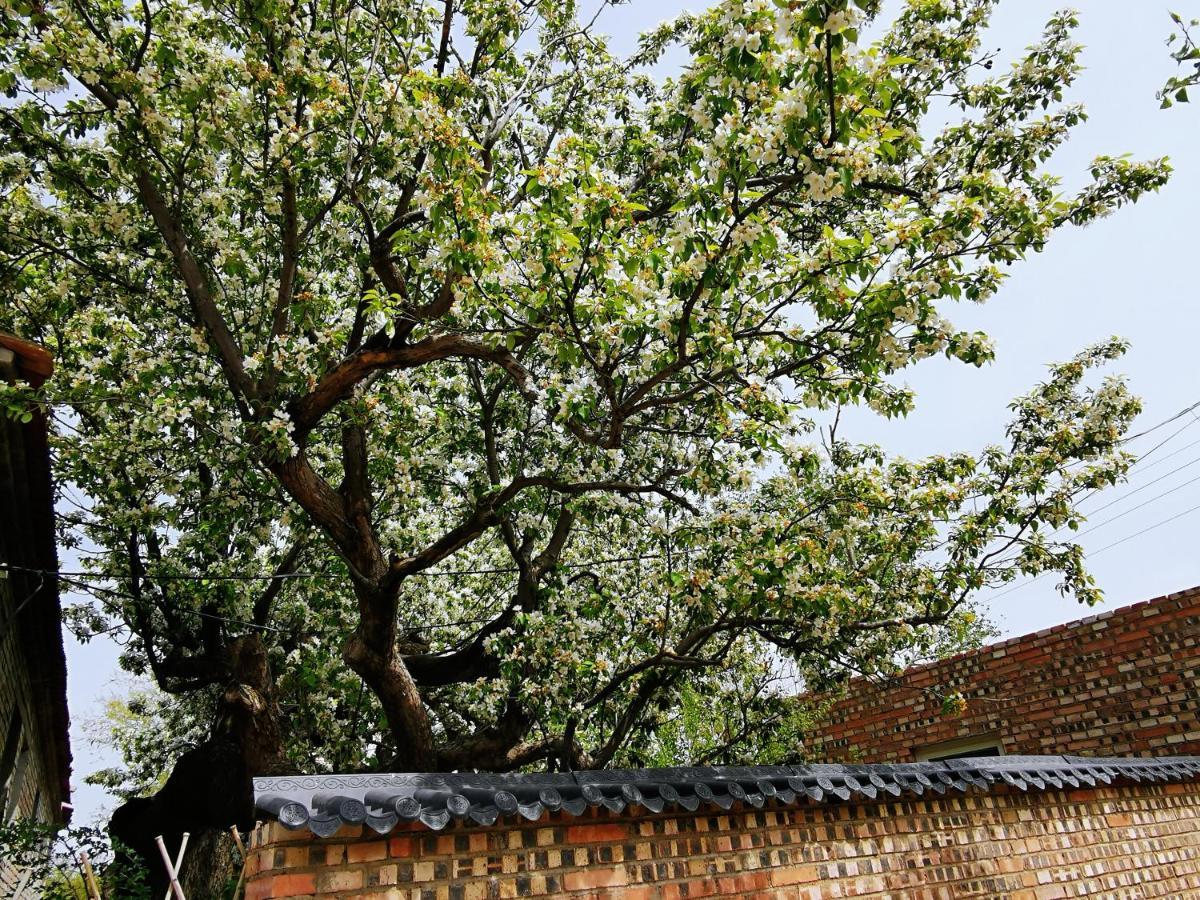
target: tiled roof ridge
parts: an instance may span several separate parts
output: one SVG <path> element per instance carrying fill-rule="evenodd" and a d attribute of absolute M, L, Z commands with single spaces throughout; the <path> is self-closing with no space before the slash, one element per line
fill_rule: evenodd
<path fill-rule="evenodd" d="M 329 837 L 345 825 L 362 825 L 384 835 L 401 823 L 418 822 L 437 831 L 457 820 L 487 826 L 508 815 L 536 821 L 547 811 L 562 811 L 578 817 L 590 807 L 601 807 L 616 815 L 630 806 L 657 813 L 669 808 L 691 812 L 703 805 L 726 810 L 738 802 L 757 809 L 770 804 L 790 805 L 800 800 L 872 800 L 878 797 L 984 790 L 1003 783 L 1023 791 L 1074 788 L 1118 781 L 1159 783 L 1200 778 L 1200 757 L 1109 758 L 1056 755 L 980 757 L 933 762 L 856 765 L 820 764 L 797 766 L 695 767 L 587 771 L 537 774 L 429 773 L 265 777 L 254 779 L 256 813 L 292 829 L 306 828 L 319 837 Z"/>
<path fill-rule="evenodd" d="M 1135 611 L 1154 606 L 1165 605 L 1170 602 L 1200 596 L 1200 584 L 1191 587 L 1087 616 L 1082 618 L 1002 640 L 939 659 L 912 665 L 889 677 L 889 681 L 904 679 L 927 670 L 1002 650 L 1007 650 L 1034 640 L 1071 631 L 1097 622 L 1130 615 Z M 848 685 L 864 681 L 863 676 L 856 676 L 848 680 Z"/>

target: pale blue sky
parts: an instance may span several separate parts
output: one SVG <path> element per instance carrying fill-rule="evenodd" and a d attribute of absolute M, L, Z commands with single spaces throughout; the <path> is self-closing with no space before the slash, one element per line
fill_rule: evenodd
<path fill-rule="evenodd" d="M 1086 0 L 1078 4 L 1084 71 L 1065 99 L 1086 105 L 1090 118 L 1049 164 L 1069 188 L 1085 183 L 1089 161 L 1100 153 L 1169 158 L 1176 171 L 1165 190 L 1090 226 L 1058 232 L 1043 253 L 1014 266 L 1009 281 L 984 307 L 966 303 L 943 311 L 959 325 L 987 331 L 997 341 L 997 361 L 981 370 L 934 358 L 906 372 L 904 380 L 917 391 L 917 410 L 905 420 L 888 422 L 863 409 L 844 414 L 838 433 L 850 439 L 880 443 L 891 452 L 913 456 L 976 447 L 1002 439 L 1010 401 L 1044 377 L 1046 363 L 1068 358 L 1086 345 L 1116 334 L 1131 340 L 1133 349 L 1117 366 L 1144 401 L 1144 413 L 1133 429 L 1136 434 L 1200 400 L 1195 343 L 1198 323 L 1196 276 L 1200 239 L 1195 220 L 1200 196 L 1200 104 L 1161 111 L 1153 94 L 1176 69 L 1163 42 L 1171 29 L 1167 5 Z M 1111 608 L 1200 583 L 1200 557 L 1194 552 L 1199 510 L 1097 555 L 1092 566 Z M 1200 462 L 1098 512 L 1087 528 L 1175 488 L 1179 489 L 1079 539 L 1085 550 L 1094 551 L 1200 504 Z M 1088 614 L 1056 593 L 1054 578 L 1045 578 L 989 601 L 991 616 L 1006 635 L 1022 634 Z M 1038 0 L 1001 0 L 983 45 L 1000 49 L 1003 62 L 1037 39 L 1046 19 L 1065 4 Z M 1100 507 L 1200 456 L 1200 444 L 1152 467 L 1150 463 L 1200 438 L 1200 423 L 1190 416 L 1130 445 L 1140 453 L 1188 422 L 1196 423 L 1158 450 L 1124 485 L 1098 496 L 1083 508 Z M 700 10 L 708 4 L 675 0 L 635 1 L 600 20 L 618 48 L 632 47 L 636 33 L 684 10 Z M 1200 13 L 1196 0 L 1179 0 L 1184 15 Z"/>
<path fill-rule="evenodd" d="M 1069 185 L 1082 183 L 1089 160 L 1100 153 L 1169 156 L 1176 171 L 1166 190 L 1091 226 L 1058 233 L 1042 254 L 1014 267 L 1011 279 L 986 307 L 963 306 L 947 314 L 959 324 L 988 331 L 997 341 L 998 359 L 983 371 L 933 359 L 908 372 L 907 381 L 918 393 L 917 411 L 906 420 L 888 423 L 864 411 L 843 417 L 842 436 L 880 443 L 894 453 L 913 455 L 973 448 L 1001 439 L 1009 401 L 1043 378 L 1047 362 L 1068 358 L 1089 343 L 1117 334 L 1132 341 L 1132 351 L 1119 365 L 1146 406 L 1135 430 L 1146 429 L 1200 400 L 1200 379 L 1197 375 L 1197 258 L 1200 248 L 1196 219 L 1200 196 L 1200 103 L 1160 111 L 1153 95 L 1173 69 L 1163 42 L 1170 29 L 1166 6 L 1108 0 L 1079 2 L 1085 71 L 1067 98 L 1085 103 L 1091 116 L 1050 165 Z M 1118 501 L 1095 516 L 1091 525 L 1128 513 L 1079 540 L 1090 553 L 1184 512 L 1180 518 L 1096 555 L 1092 566 L 1112 608 L 1200 584 L 1200 555 L 1195 552 L 1200 513 L 1200 489 L 1200 462 L 1168 476 L 1175 468 L 1200 459 L 1200 424 L 1190 415 L 1132 446 L 1142 452 L 1188 423 L 1196 423 L 1164 445 L 1128 483 L 1091 501 L 1091 508 Z M 68 638 L 69 686 L 78 823 L 88 823 L 114 802 L 82 781 L 86 773 L 112 762 L 110 754 L 86 744 L 79 723 L 100 711 L 104 698 L 119 691 L 115 646 L 102 638 L 83 648 Z M 1056 593 L 1052 577 L 988 599 L 991 616 L 1005 635 L 1021 634 L 1080 617 L 1088 612 Z M 1002 1 L 986 41 L 1009 58 L 1037 38 L 1045 19 L 1062 4 L 1042 0 Z M 605 14 L 599 24 L 620 51 L 632 48 L 637 33 L 685 9 L 699 10 L 708 4 L 675 0 L 636 0 Z M 1183 14 L 1200 13 L 1196 0 L 1178 0 Z M 1150 463 L 1178 450 L 1178 454 L 1151 467 Z"/>

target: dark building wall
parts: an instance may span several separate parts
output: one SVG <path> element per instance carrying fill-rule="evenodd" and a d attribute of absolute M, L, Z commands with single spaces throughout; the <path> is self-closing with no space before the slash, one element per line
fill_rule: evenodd
<path fill-rule="evenodd" d="M 70 758 L 66 701 L 66 667 L 61 635 L 61 611 L 55 578 L 41 573 L 57 569 L 53 515 L 53 496 L 45 419 L 39 416 L 23 424 L 0 414 L 0 562 L 4 567 L 0 574 L 0 813 L 5 821 L 29 817 L 45 822 L 65 822 L 68 815 L 62 804 L 69 799 Z M 20 878 L 0 859 L 0 895 L 9 896 Z M 26 357 L 19 356 L 0 377 L 28 377 L 28 370 L 21 366 Z M 18 341 L 23 354 L 37 352 Z M 8 341 L 0 340 L 0 350 Z"/>
<path fill-rule="evenodd" d="M 819 761 L 905 762 L 934 746 L 953 753 L 954 742 L 997 741 L 1005 754 L 1064 754 L 1097 755 L 1200 754 L 1200 693 L 1195 686 L 1200 670 L 1200 588 L 1194 588 L 1006 641 L 930 665 L 918 667 L 883 685 L 852 680 L 845 697 L 833 705 L 823 726 L 806 740 L 806 754 Z M 939 697 L 956 690 L 967 700 L 964 714 L 945 715 Z"/>

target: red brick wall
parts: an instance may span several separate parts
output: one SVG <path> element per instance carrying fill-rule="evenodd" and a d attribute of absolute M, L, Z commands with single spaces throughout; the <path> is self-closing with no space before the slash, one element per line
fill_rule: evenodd
<path fill-rule="evenodd" d="M 290 833 L 275 823 L 260 826 L 251 837 L 246 900 L 273 898 L 335 898 L 363 900 L 475 900 L 524 896 L 660 900 L 682 897 L 814 898 L 890 894 L 909 897 L 998 896 L 1036 900 L 1092 895 L 1135 897 L 1200 896 L 1200 785 L 1194 783 L 1135 784 L 1070 791 L 991 792 L 897 799 L 889 802 L 817 804 L 685 814 L 566 817 L 554 813 L 537 822 L 509 821 L 492 828 L 453 826 L 441 833 L 410 825 L 386 838 L 352 827 L 320 840 L 306 830 Z"/>
<path fill-rule="evenodd" d="M 806 753 L 815 761 L 910 762 L 921 747 L 996 732 L 1006 754 L 1148 755 L 1200 755 L 1200 692 L 1195 687 L 1200 668 L 1200 587 L 1006 641 L 927 666 L 916 667 L 883 687 L 853 680 L 818 732 L 808 735 Z M 968 702 L 964 715 L 945 716 L 938 696 L 958 690 Z"/>

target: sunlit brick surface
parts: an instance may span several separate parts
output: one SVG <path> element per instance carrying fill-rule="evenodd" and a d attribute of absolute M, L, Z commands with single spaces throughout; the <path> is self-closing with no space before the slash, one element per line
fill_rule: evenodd
<path fill-rule="evenodd" d="M 436 834 L 416 825 L 383 838 L 355 827 L 322 841 L 306 830 L 291 833 L 274 823 L 260 826 L 253 836 L 247 899 L 316 897 L 431 900 L 533 896 L 606 898 L 895 896 L 921 898 L 970 897 L 1053 898 L 1095 896 L 1130 898 L 1200 896 L 1200 784 L 1136 784 L 1071 791 L 1012 792 L 997 786 L 987 793 L 951 794 L 875 803 L 802 804 L 788 808 L 736 809 L 724 814 L 588 816 L 579 819 L 550 814 L 539 821 L 485 828 L 458 826 Z"/>
<path fill-rule="evenodd" d="M 921 747 L 987 734 L 998 734 L 1005 754 L 1066 754 L 1112 756 L 1200 754 L 1200 692 L 1195 688 L 1200 671 L 1200 592 L 1198 588 L 1118 609 L 1007 641 L 914 670 L 882 687 L 858 681 L 851 683 L 847 697 L 832 708 L 824 726 L 806 739 L 806 755 L 822 762 L 909 762 Z M 944 715 L 939 697 L 956 690 L 968 700 L 964 716 Z"/>

